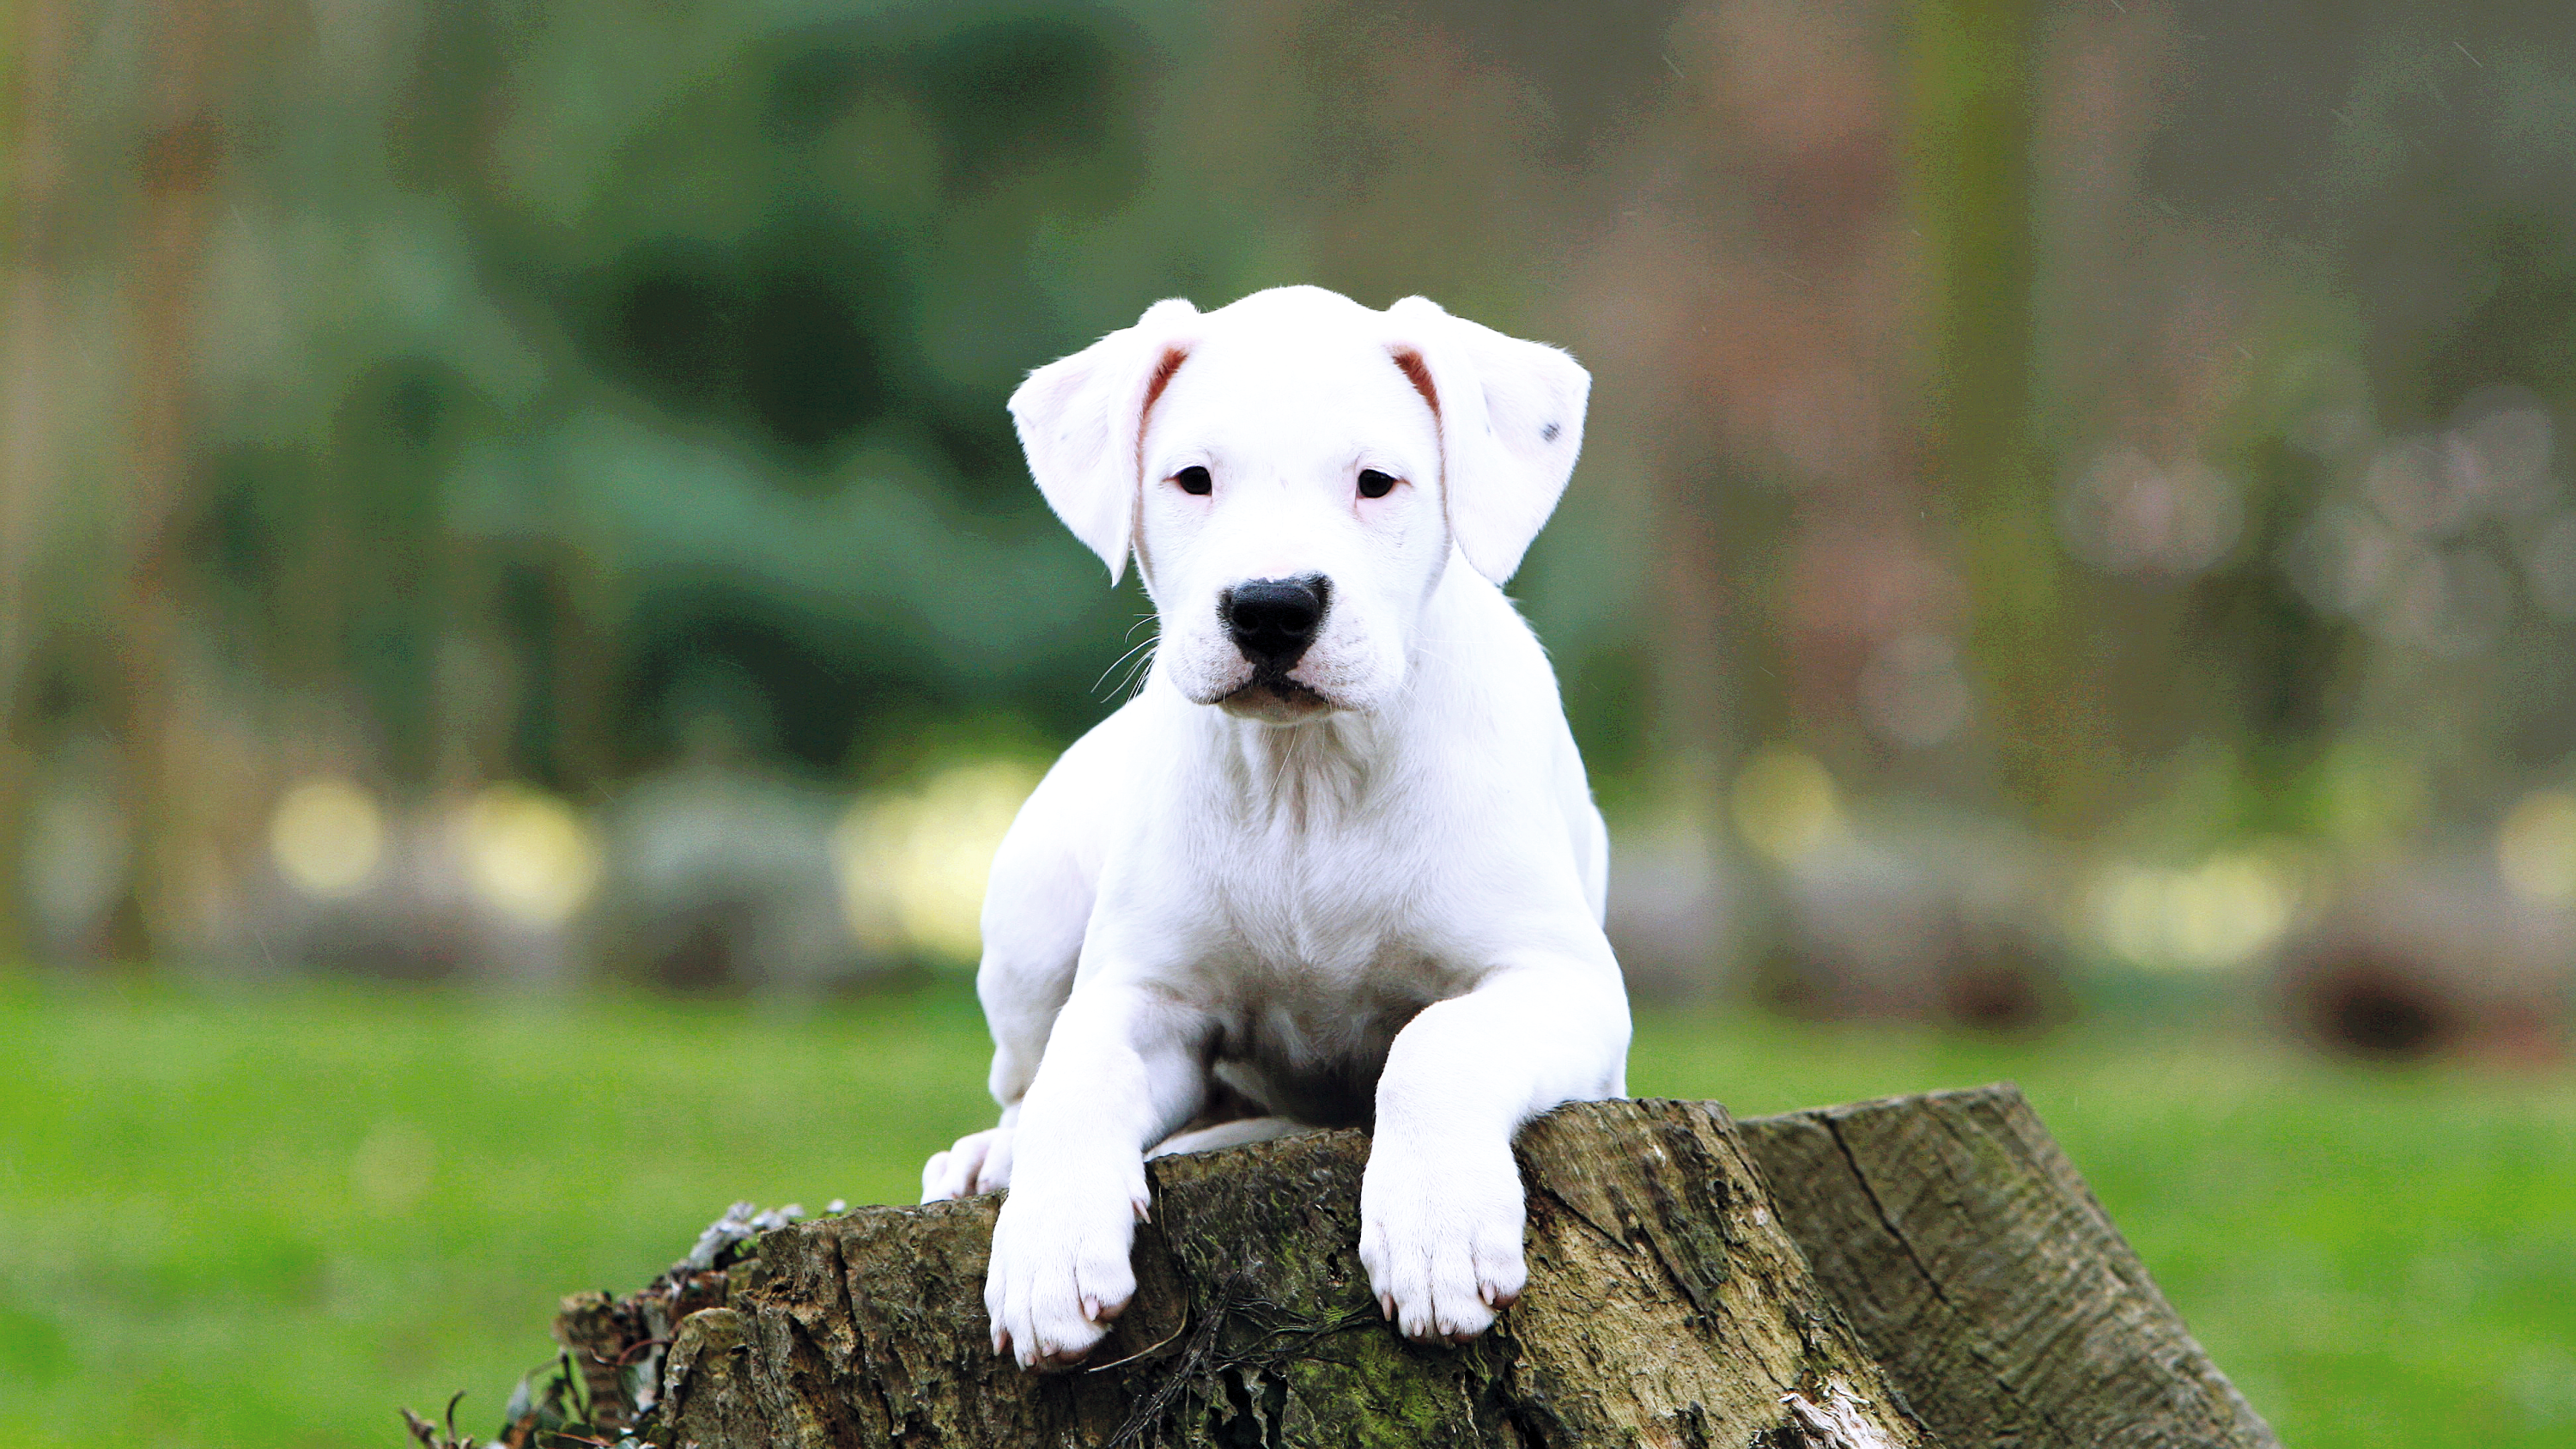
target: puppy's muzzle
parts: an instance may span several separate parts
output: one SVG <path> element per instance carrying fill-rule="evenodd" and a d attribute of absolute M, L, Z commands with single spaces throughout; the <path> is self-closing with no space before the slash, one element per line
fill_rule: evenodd
<path fill-rule="evenodd" d="M 1282 677 L 1296 664 L 1316 638 L 1329 604 L 1329 581 L 1320 574 L 1297 578 L 1247 581 L 1225 590 L 1219 600 L 1219 615 L 1233 643 L 1263 678 Z"/>

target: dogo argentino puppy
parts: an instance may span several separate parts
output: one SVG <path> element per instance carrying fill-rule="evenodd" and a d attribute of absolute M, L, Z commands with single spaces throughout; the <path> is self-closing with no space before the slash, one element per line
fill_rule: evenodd
<path fill-rule="evenodd" d="M 1382 1308 L 1409 1337 L 1461 1340 L 1481 1333 L 1524 1286 L 1524 1202 L 1510 1143 L 1519 1126 L 1560 1103 L 1622 1095 L 1630 1021 L 1620 973 L 1602 931 L 1607 840 L 1542 647 L 1501 590 L 1566 487 L 1581 441 L 1590 376 L 1562 350 L 1506 336 L 1411 297 L 1380 313 L 1318 288 L 1264 291 L 1204 315 L 1180 299 L 1029 377 L 1010 403 L 1034 478 L 1054 511 L 1119 579 L 1131 550 L 1159 618 L 1160 645 L 1143 690 L 1064 754 L 1022 809 L 991 866 L 978 988 L 996 1046 L 990 1079 L 1001 1121 L 929 1160 L 925 1201 L 1008 1187 L 995 1230 L 986 1293 L 995 1349 L 1030 1367 L 1066 1366 L 1088 1354 L 1132 1296 L 1132 1227 L 1148 1210 L 1144 1157 L 1330 1125 L 1373 1124 L 1358 1248 Z"/>

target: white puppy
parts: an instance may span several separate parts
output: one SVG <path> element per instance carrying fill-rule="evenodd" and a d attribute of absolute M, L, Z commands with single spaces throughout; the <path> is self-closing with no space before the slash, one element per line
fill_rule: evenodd
<path fill-rule="evenodd" d="M 984 909 L 980 994 L 997 1047 L 990 1077 L 1001 1124 L 933 1157 L 923 1172 L 925 1201 L 1005 1187 L 985 1294 L 996 1346 L 1028 1366 L 1062 1366 L 1086 1355 L 1132 1295 L 1132 1224 L 1147 1211 L 1147 1152 L 1247 1141 L 1308 1125 L 1374 1124 L 1358 1248 L 1382 1307 L 1410 1337 L 1465 1339 L 1523 1288 L 1523 1198 L 1510 1143 L 1520 1125 L 1560 1103 L 1622 1095 L 1629 1020 L 1620 974 L 1602 932 L 1607 841 L 1542 648 L 1499 589 L 1557 502 L 1579 452 L 1589 375 L 1562 351 L 1498 334 L 1414 297 L 1379 313 L 1317 288 L 1264 291 L 1204 316 L 1182 300 L 1158 303 L 1135 325 L 1033 373 L 1010 402 L 1034 476 L 1054 510 L 1119 576 L 1131 549 L 1160 618 L 1160 647 L 1142 693 L 1068 750 L 1023 809 L 995 859 Z"/>

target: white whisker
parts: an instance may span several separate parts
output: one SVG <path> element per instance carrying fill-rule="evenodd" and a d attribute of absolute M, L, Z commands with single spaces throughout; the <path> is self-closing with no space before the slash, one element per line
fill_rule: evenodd
<path fill-rule="evenodd" d="M 1141 651 L 1150 652 L 1159 641 L 1159 632 L 1142 642 L 1129 648 L 1103 670 L 1091 688 L 1097 698 L 1109 675 Z"/>
<path fill-rule="evenodd" d="M 1158 634 L 1154 639 L 1149 640 L 1147 650 L 1142 659 L 1135 665 L 1121 685 L 1129 700 L 1136 698 L 1149 681 L 1151 669 L 1157 657 L 1160 639 Z"/>

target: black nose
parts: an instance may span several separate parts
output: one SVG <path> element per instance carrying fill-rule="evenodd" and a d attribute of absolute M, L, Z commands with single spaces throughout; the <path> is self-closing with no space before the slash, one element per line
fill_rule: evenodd
<path fill-rule="evenodd" d="M 1268 669 L 1283 671 L 1293 666 L 1312 643 L 1327 608 L 1329 585 L 1321 574 L 1301 578 L 1256 580 L 1232 586 L 1220 597 L 1219 612 L 1233 642 L 1249 660 Z"/>

